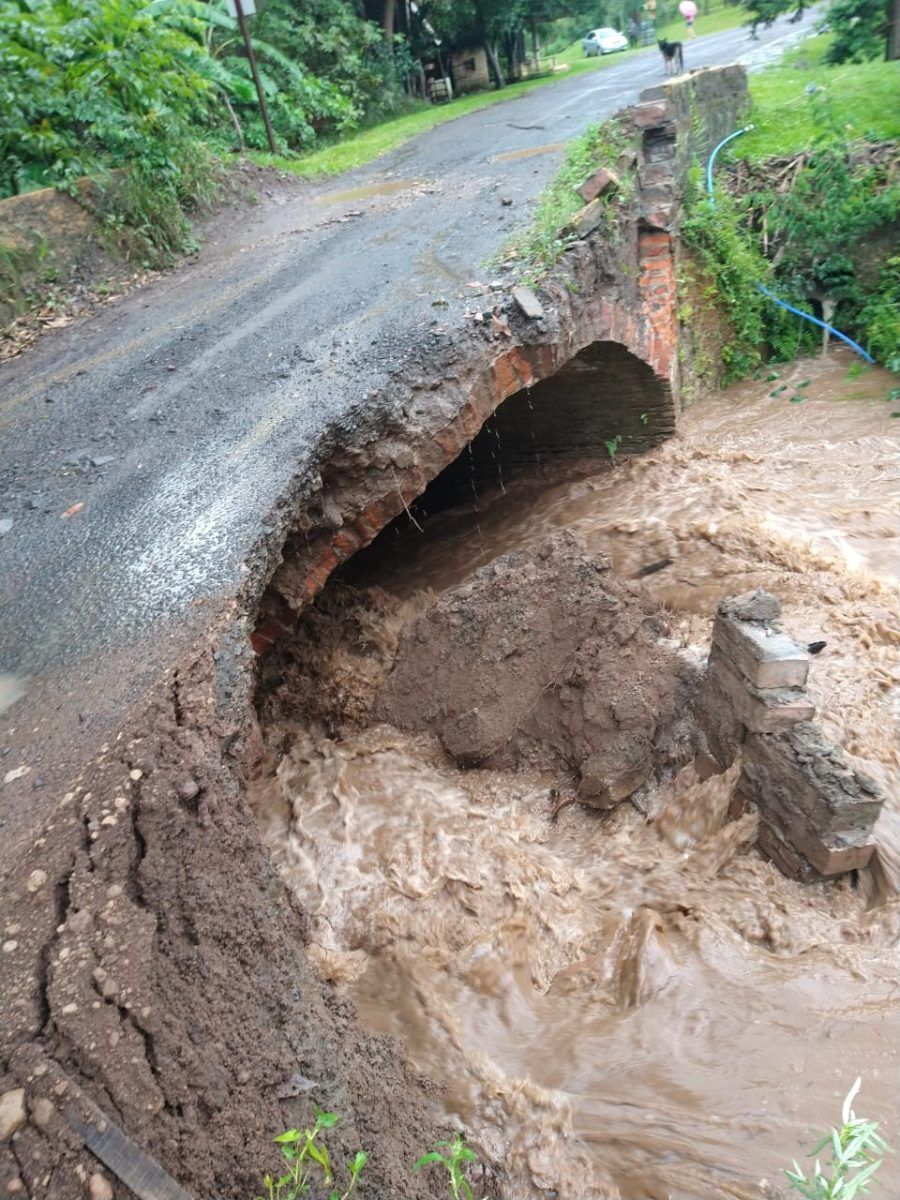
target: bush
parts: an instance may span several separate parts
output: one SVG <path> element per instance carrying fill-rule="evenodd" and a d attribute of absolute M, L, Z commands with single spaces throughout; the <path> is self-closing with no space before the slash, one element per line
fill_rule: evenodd
<path fill-rule="evenodd" d="M 876 360 L 894 372 L 900 373 L 900 257 L 890 257 L 883 269 L 873 294 L 867 299 L 859 313 L 857 335 Z"/>
<path fill-rule="evenodd" d="M 65 186 L 78 177 L 137 162 L 167 173 L 179 169 L 171 151 L 191 140 L 191 130 L 206 121 L 218 73 L 203 44 L 204 21 L 195 13 L 204 6 L 183 0 L 49 0 L 0 0 L 0 196 L 48 185 Z"/>
<path fill-rule="evenodd" d="M 767 301 L 759 290 L 759 283 L 770 283 L 770 268 L 746 229 L 738 205 L 728 194 L 718 195 L 714 206 L 697 191 L 689 203 L 688 214 L 682 229 L 685 240 L 695 251 L 705 276 L 709 281 L 706 297 L 728 318 L 732 331 L 732 340 L 723 348 L 724 384 L 730 383 L 749 373 L 760 363 L 767 336 L 766 313 Z"/>

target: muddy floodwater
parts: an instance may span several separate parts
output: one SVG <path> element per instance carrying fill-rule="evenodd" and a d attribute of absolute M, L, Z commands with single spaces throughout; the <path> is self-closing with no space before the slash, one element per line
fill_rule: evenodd
<path fill-rule="evenodd" d="M 645 584 L 669 610 L 686 653 L 702 654 L 717 601 L 758 585 L 780 597 L 786 627 L 799 641 L 828 643 L 812 664 L 811 689 L 826 730 L 890 797 L 879 826 L 879 854 L 873 868 L 826 886 L 785 880 L 753 847 L 751 826 L 728 818 L 729 774 L 700 782 L 689 767 L 642 802 L 604 814 L 571 804 L 553 822 L 554 776 L 456 769 L 434 741 L 381 726 L 343 731 L 295 729 L 253 796 L 267 843 L 313 921 L 312 952 L 322 972 L 351 994 L 368 1026 L 400 1036 L 418 1067 L 443 1085 L 447 1116 L 464 1124 L 473 1144 L 505 1166 L 504 1199 L 712 1200 L 782 1194 L 781 1170 L 839 1116 L 841 1096 L 862 1075 L 858 1113 L 880 1119 L 888 1140 L 900 1146 L 900 914 L 897 822 L 900 805 L 900 421 L 891 419 L 886 373 L 848 374 L 849 357 L 782 368 L 780 380 L 742 384 L 690 408 L 676 438 L 642 458 L 611 463 L 569 482 L 550 482 L 537 472 L 462 507 L 385 538 L 355 566 L 355 584 L 379 586 L 400 600 L 372 637 L 395 641 L 398 622 L 502 552 L 537 544 L 554 528 L 571 528 L 629 579 L 653 564 Z M 882 1170 L 886 1194 L 898 1194 L 900 1168 L 894 1158 Z"/>

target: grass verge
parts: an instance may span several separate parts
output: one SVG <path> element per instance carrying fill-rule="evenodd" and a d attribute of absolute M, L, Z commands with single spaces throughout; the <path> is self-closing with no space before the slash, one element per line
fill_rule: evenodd
<path fill-rule="evenodd" d="M 768 69 L 750 77 L 754 130 L 735 144 L 733 154 L 754 161 L 777 155 L 792 155 L 807 149 L 815 139 L 817 131 L 807 92 L 808 87 L 814 84 L 828 93 L 850 139 L 863 138 L 880 140 L 900 137 L 900 71 L 895 63 L 879 61 L 831 66 L 824 64 L 823 57 L 831 39 L 829 34 L 807 40 Z"/>
<path fill-rule="evenodd" d="M 599 126 L 592 126 L 568 144 L 563 165 L 552 183 L 540 196 L 532 221 L 526 229 L 514 237 L 497 258 L 496 264 L 515 262 L 522 268 L 521 277 L 525 283 L 535 283 L 548 271 L 576 237 L 569 226 L 570 219 L 583 207 L 584 202 L 576 190 L 598 166 L 614 167 L 629 141 L 616 117 Z M 620 187 L 617 193 L 601 201 L 607 207 L 604 216 L 607 222 L 613 205 L 631 193 L 633 182 L 630 177 L 620 176 Z"/>

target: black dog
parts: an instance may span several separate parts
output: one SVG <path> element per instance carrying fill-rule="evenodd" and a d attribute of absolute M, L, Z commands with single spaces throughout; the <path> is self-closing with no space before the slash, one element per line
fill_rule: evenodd
<path fill-rule="evenodd" d="M 682 48 L 682 42 L 672 42 L 665 40 L 659 40 L 658 45 L 664 59 L 665 75 L 677 75 L 684 71 Z"/>

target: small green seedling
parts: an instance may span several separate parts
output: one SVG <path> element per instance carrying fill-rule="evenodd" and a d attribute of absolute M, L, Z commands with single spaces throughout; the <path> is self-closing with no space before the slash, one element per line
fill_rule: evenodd
<path fill-rule="evenodd" d="M 287 1172 L 276 1180 L 270 1175 L 264 1176 L 265 1196 L 255 1200 L 300 1200 L 311 1195 L 312 1184 L 316 1176 L 324 1187 L 334 1183 L 334 1172 L 327 1147 L 318 1139 L 323 1130 L 334 1127 L 339 1119 L 336 1114 L 317 1110 L 315 1123 L 312 1129 L 290 1129 L 275 1137 L 287 1165 Z M 365 1151 L 359 1151 L 346 1165 L 349 1181 L 344 1191 L 335 1186 L 329 1194 L 329 1200 L 348 1200 L 356 1188 L 361 1173 L 367 1160 Z"/>
<path fill-rule="evenodd" d="M 639 415 L 639 419 L 642 425 L 646 426 L 649 424 L 650 416 L 649 412 L 643 412 Z"/>
<path fill-rule="evenodd" d="M 464 1163 L 477 1161 L 475 1153 L 466 1145 L 463 1137 L 458 1131 L 451 1142 L 440 1142 L 436 1149 L 425 1154 L 417 1160 L 413 1167 L 414 1172 L 429 1164 L 442 1164 L 449 1178 L 450 1196 L 455 1200 L 474 1200 L 472 1189 L 463 1173 Z M 442 1148 L 446 1153 L 441 1153 Z"/>
<path fill-rule="evenodd" d="M 603 441 L 603 443 L 611 460 L 615 462 L 618 451 L 622 441 L 622 434 L 617 434 L 613 439 Z"/>
<path fill-rule="evenodd" d="M 811 1155 L 817 1155 L 827 1146 L 830 1151 L 830 1163 L 826 1164 L 824 1172 L 817 1156 L 812 1175 L 807 1177 L 795 1160 L 792 1169 L 785 1171 L 792 1190 L 809 1200 L 850 1200 L 868 1193 L 869 1186 L 890 1148 L 878 1133 L 878 1123 L 857 1118 L 851 1107 L 862 1083 L 858 1077 L 843 1103 L 841 1130 L 833 1129 L 810 1151 Z"/>
<path fill-rule="evenodd" d="M 787 390 L 788 385 L 784 384 L 772 390 L 769 394 L 771 398 L 776 398 L 782 393 Z"/>

